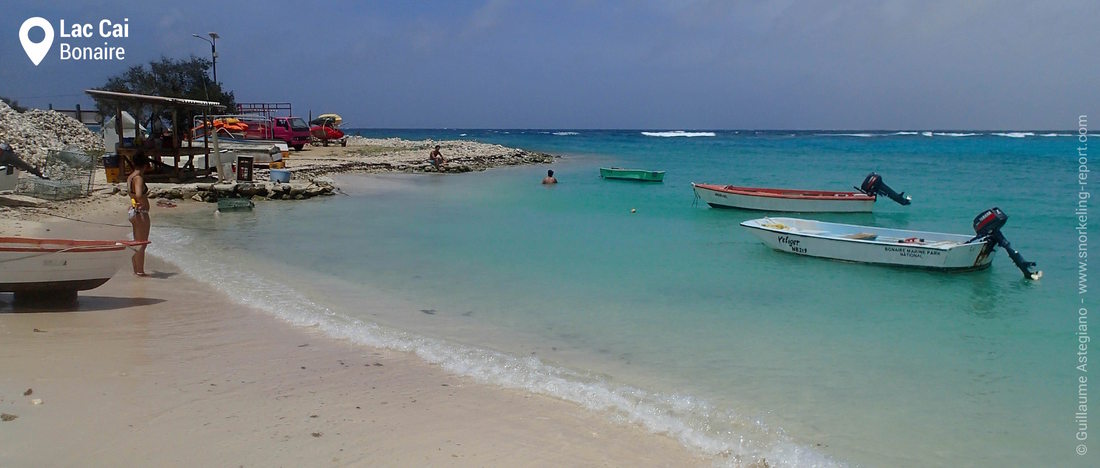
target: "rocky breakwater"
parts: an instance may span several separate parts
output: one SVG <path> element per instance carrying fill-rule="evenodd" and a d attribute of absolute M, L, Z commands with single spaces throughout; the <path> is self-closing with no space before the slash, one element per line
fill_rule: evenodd
<path fill-rule="evenodd" d="M 553 162 L 554 156 L 550 154 L 506 147 L 501 145 L 461 140 L 407 140 L 396 138 L 375 139 L 353 136 L 348 138 L 347 147 L 313 148 L 302 154 L 295 153 L 288 161 L 287 169 L 292 171 L 296 177 L 306 177 L 323 174 L 355 171 L 364 172 L 431 172 L 460 173 L 486 170 L 493 167 L 532 164 L 548 164 Z M 448 162 L 441 167 L 434 167 L 428 160 L 429 153 L 437 144 Z"/>
<path fill-rule="evenodd" d="M 202 202 L 214 202 L 222 198 L 246 198 L 254 201 L 265 200 L 301 200 L 321 196 L 332 196 L 337 190 L 330 179 L 317 178 L 307 182 L 299 182 L 295 181 L 287 183 L 262 182 L 210 183 L 171 184 L 149 183 L 149 195 L 151 199 L 190 200 Z M 118 184 L 118 193 L 125 194 L 125 184 Z"/>

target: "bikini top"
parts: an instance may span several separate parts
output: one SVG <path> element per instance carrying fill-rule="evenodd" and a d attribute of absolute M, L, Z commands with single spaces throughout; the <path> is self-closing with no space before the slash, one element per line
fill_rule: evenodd
<path fill-rule="evenodd" d="M 128 180 L 129 190 L 130 188 L 129 194 L 131 201 L 131 206 L 137 209 L 138 204 L 136 199 L 134 193 L 133 179 L 132 178 Z M 148 194 L 148 187 L 144 180 L 142 182 L 142 189 L 143 194 Z"/>

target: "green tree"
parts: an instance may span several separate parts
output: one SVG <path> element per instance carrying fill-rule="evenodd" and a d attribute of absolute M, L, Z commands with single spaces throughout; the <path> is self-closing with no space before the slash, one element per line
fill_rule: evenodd
<path fill-rule="evenodd" d="M 208 72 L 212 63 L 208 60 L 191 55 L 188 59 L 177 60 L 162 56 L 159 60 L 152 61 L 147 65 L 132 66 L 122 74 L 110 77 L 100 89 L 110 91 L 218 102 L 225 105 L 227 109 L 235 110 L 236 104 L 233 92 L 224 90 L 221 83 L 211 83 Z M 96 99 L 99 110 L 109 117 L 115 113 L 116 103 L 110 100 Z M 151 112 L 166 118 L 170 118 L 170 114 L 161 109 L 148 109 L 143 109 L 142 115 L 149 116 Z M 188 122 L 194 115 L 179 115 Z"/>
<path fill-rule="evenodd" d="M 2 101 L 15 111 L 21 113 L 25 112 L 28 110 L 26 107 L 22 106 L 15 100 L 6 97 L 0 96 L 0 101 Z"/>

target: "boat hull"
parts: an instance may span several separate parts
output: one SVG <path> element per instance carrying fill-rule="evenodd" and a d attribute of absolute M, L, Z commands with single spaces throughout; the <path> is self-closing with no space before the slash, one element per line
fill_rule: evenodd
<path fill-rule="evenodd" d="M 766 245 L 776 250 L 800 255 L 863 263 L 959 271 L 984 269 L 990 265 L 993 255 L 993 246 L 986 242 L 967 242 L 970 238 L 964 235 L 890 229 L 829 223 L 793 218 L 762 218 L 741 222 L 742 226 L 758 237 Z"/>
<path fill-rule="evenodd" d="M 734 208 L 752 210 L 778 212 L 868 212 L 872 211 L 876 197 L 857 192 L 840 192 L 776 189 L 712 185 L 714 184 L 692 184 L 697 196 L 713 208 Z"/>
<path fill-rule="evenodd" d="M 75 291 L 93 289 L 105 283 L 118 271 L 129 262 L 131 252 L 128 247 L 142 244 L 126 241 L 91 241 L 50 239 L 16 238 L 0 238 L 0 292 L 26 293 L 56 291 Z"/>
<path fill-rule="evenodd" d="M 600 174 L 602 178 L 609 179 L 615 179 L 651 182 L 662 182 L 665 172 L 663 171 L 651 171 L 635 169 L 609 168 L 600 168 Z"/>

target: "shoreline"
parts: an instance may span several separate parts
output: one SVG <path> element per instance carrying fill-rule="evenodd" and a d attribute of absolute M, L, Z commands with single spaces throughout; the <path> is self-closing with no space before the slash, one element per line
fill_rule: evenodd
<path fill-rule="evenodd" d="M 269 168 L 255 168 L 252 182 L 216 183 L 216 177 L 188 183 L 149 183 L 150 199 L 189 203 L 194 202 L 209 204 L 221 197 L 293 201 L 339 193 L 339 188 L 329 176 L 337 174 L 372 173 L 442 173 L 455 174 L 482 171 L 497 167 L 552 163 L 558 156 L 499 145 L 465 140 L 406 140 L 398 138 L 374 139 L 354 136 L 348 138 L 348 146 L 309 147 L 303 151 L 292 151 L 284 162 L 292 177 L 289 183 L 278 184 L 267 182 Z M 126 182 L 108 183 L 103 168 L 97 168 L 94 173 L 89 196 L 65 201 L 49 201 L 22 195 L 0 195 L 0 216 L 23 220 L 37 220 L 56 215 L 68 216 L 98 209 L 101 204 L 122 203 L 117 200 L 126 196 Z M 439 144 L 449 162 L 441 169 L 435 168 L 427 160 L 428 148 Z"/>
<path fill-rule="evenodd" d="M 0 379 L 0 411 L 14 418 L 0 424 L 0 432 L 9 443 L 0 449 L 0 464 L 83 463 L 110 465 L 138 463 L 271 465 L 276 464 L 355 464 L 484 466 L 553 465 L 705 466 L 715 461 L 692 451 L 669 435 L 653 433 L 635 423 L 615 422 L 605 414 L 565 400 L 476 381 L 453 374 L 410 353 L 353 343 L 236 303 L 220 292 L 208 293 L 210 289 L 158 256 L 153 248 L 147 261 L 155 277 L 139 280 L 124 269 L 103 286 L 81 293 L 77 311 L 12 312 L 11 293 L 0 293 L 0 336 L 8 346 L 0 356 L 0 366 L 8 370 Z M 16 214 L 0 224 L 1 234 L 45 237 L 128 238 L 120 192 L 100 188 L 94 197 L 37 208 L 5 209 Z M 184 201 L 172 210 L 214 209 L 214 204 Z M 406 169 L 375 171 L 348 170 L 338 165 L 327 172 L 410 172 Z"/>
<path fill-rule="evenodd" d="M 563 400 L 482 383 L 450 373 L 409 353 L 372 347 L 329 336 L 316 329 L 292 325 L 269 314 L 235 303 L 222 293 L 213 292 L 175 266 L 151 254 L 148 264 L 154 278 L 139 279 L 122 270 L 104 286 L 81 293 L 77 311 L 12 312 L 9 293 L 0 293 L 0 337 L 6 344 L 0 355 L 0 412 L 16 417 L 0 424 L 6 444 L 0 450 L 0 464 L 18 466 L 57 463 L 196 465 L 353 464 L 484 466 L 554 465 L 704 466 L 711 462 L 665 435 L 651 433 L 636 425 L 615 423 L 603 414 Z M 110 226 L 89 227 L 78 222 L 25 223 L 19 229 L 59 236 L 92 230 L 102 235 L 126 230 Z"/>

